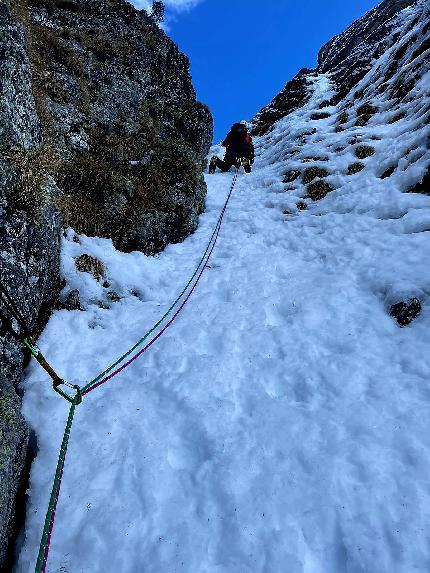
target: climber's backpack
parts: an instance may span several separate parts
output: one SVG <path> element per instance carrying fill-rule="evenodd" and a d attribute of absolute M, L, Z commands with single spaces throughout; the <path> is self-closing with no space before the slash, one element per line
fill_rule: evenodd
<path fill-rule="evenodd" d="M 233 125 L 231 129 L 231 133 L 235 135 L 244 140 L 245 140 L 246 136 L 248 132 L 246 127 L 244 124 L 238 123 L 233 124 Z"/>
<path fill-rule="evenodd" d="M 247 139 L 248 132 L 246 127 L 244 124 L 236 123 L 232 125 L 228 138 L 228 143 L 234 148 L 239 149 L 246 143 Z"/>

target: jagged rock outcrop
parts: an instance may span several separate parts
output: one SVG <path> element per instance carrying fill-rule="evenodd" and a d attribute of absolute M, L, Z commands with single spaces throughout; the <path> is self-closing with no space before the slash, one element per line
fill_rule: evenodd
<path fill-rule="evenodd" d="M 403 9 L 414 4 L 416 0 L 385 0 L 380 5 L 355 22 L 344 32 L 336 36 L 321 48 L 318 57 L 318 67 L 314 70 L 301 70 L 295 78 L 287 83 L 283 90 L 274 99 L 270 104 L 262 109 L 253 120 L 254 130 L 255 135 L 262 135 L 268 132 L 274 123 L 300 107 L 309 100 L 309 92 L 308 88 L 316 74 L 328 73 L 336 88 L 336 93 L 331 101 L 322 102 L 326 105 L 339 103 L 368 72 L 372 66 L 372 61 L 383 53 L 395 43 L 400 41 L 399 37 L 392 37 L 391 33 L 395 25 L 395 16 Z"/>
<path fill-rule="evenodd" d="M 346 67 L 349 58 L 354 58 L 356 63 L 364 56 L 371 59 L 374 51 L 369 48 L 373 48 L 378 41 L 386 39 L 392 26 L 385 24 L 399 12 L 405 8 L 414 4 L 416 0 L 384 0 L 380 5 L 367 13 L 361 18 L 355 22 L 344 32 L 336 36 L 324 45 L 321 49 L 318 56 L 318 68 L 321 73 L 334 70 L 340 66 Z M 365 43 L 370 50 L 365 50 Z"/>
<path fill-rule="evenodd" d="M 59 190 L 57 204 L 65 218 L 65 224 L 82 233 L 111 237 L 118 248 L 125 250 L 141 250 L 148 254 L 160 251 L 170 242 L 181 241 L 196 228 L 198 217 L 204 206 L 205 187 L 202 176 L 202 165 L 212 138 L 212 123 L 210 113 L 204 105 L 197 103 L 189 72 L 189 61 L 143 11 L 139 12 L 122 0 L 83 0 L 78 3 L 46 0 L 32 0 L 25 16 L 33 78 L 33 87 L 46 145 L 46 158 Z"/>
<path fill-rule="evenodd" d="M 343 33 L 337 36 L 327 43 L 320 51 L 318 57 L 318 73 L 330 72 L 336 84 L 338 91 L 335 101 L 339 101 L 347 95 L 354 86 L 365 76 L 372 66 L 372 60 L 385 52 L 392 44 L 397 42 L 399 38 L 390 38 L 390 34 L 393 29 L 394 21 L 393 17 L 403 9 L 414 4 L 416 0 L 386 0 L 355 22 Z"/>
<path fill-rule="evenodd" d="M 256 116 L 253 121 L 253 135 L 262 135 L 267 132 L 274 123 L 291 112 L 302 106 L 308 101 L 309 97 L 308 83 L 309 77 L 314 71 L 303 67 L 293 79 L 288 82 L 283 89 L 273 100 L 270 104 L 262 109 Z"/>
<path fill-rule="evenodd" d="M 199 215 L 204 207 L 205 187 L 201 171 L 212 139 L 212 121 L 209 109 L 196 101 L 187 59 L 147 15 L 121 0 L 9 0 L 0 5 L 0 281 L 14 297 L 28 324 L 36 334 L 42 329 L 55 303 L 60 288 L 59 265 L 61 231 L 64 226 L 72 226 L 77 232 L 110 237 L 118 248 L 125 250 L 139 249 L 150 255 L 160 251 L 170 242 L 181 241 L 196 228 Z M 29 431 L 20 411 L 19 385 L 26 357 L 12 338 L 3 332 L 0 341 L 0 568 L 5 568 L 14 531 L 17 493 L 26 479 Z"/>

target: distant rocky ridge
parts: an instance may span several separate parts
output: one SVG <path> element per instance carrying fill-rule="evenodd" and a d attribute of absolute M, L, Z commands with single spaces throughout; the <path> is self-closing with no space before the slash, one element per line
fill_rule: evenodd
<path fill-rule="evenodd" d="M 203 211 L 206 191 L 202 171 L 212 138 L 212 117 L 207 107 L 197 102 L 190 77 L 188 60 L 148 16 L 121 0 L 8 0 L 0 2 L 0 281 L 14 297 L 27 322 L 36 334 L 42 330 L 62 288 L 59 273 L 60 241 L 62 228 L 70 226 L 80 233 L 110 237 L 120 250 L 140 250 L 148 254 L 159 252 L 169 243 L 181 241 L 196 228 L 199 214 Z M 23 500 L 28 461 L 29 430 L 20 412 L 19 386 L 23 365 L 28 358 L 9 336 L 2 333 L 0 340 L 0 570 L 7 570 L 16 522 L 16 498 Z"/>
<path fill-rule="evenodd" d="M 383 53 L 395 42 L 400 39 L 389 37 L 394 25 L 393 17 L 405 8 L 414 4 L 416 0 L 384 0 L 380 5 L 355 22 L 344 32 L 336 36 L 321 48 L 318 57 L 318 66 L 315 70 L 303 69 L 291 80 L 287 84 L 268 106 L 264 107 L 257 115 L 253 122 L 255 135 L 264 135 L 274 123 L 300 107 L 309 100 L 310 95 L 307 86 L 309 82 L 315 74 L 330 73 L 336 87 L 336 93 L 331 103 L 339 103 L 366 74 L 371 68 L 373 60 Z"/>
<path fill-rule="evenodd" d="M 391 144 L 395 150 L 388 165 L 382 167 L 381 178 L 387 180 L 400 166 L 408 165 L 411 157 L 416 157 L 413 163 L 421 165 L 405 174 L 402 192 L 430 194 L 430 161 L 426 160 L 430 147 L 429 117 L 430 110 L 430 6 L 427 0 L 384 0 L 381 4 L 354 23 L 342 34 L 335 37 L 320 50 L 317 70 L 302 69 L 284 88 L 269 105 L 262 109 L 253 120 L 253 134 L 262 135 L 277 145 L 280 137 L 272 135 L 276 129 L 279 134 L 279 122 L 315 98 L 315 87 L 322 79 L 330 85 L 330 95 L 318 103 L 318 107 L 309 115 L 309 130 L 301 135 L 295 146 L 277 159 L 288 160 L 291 165 L 300 164 L 301 147 L 314 139 L 325 137 L 333 130 L 340 143 L 332 145 L 339 155 L 347 151 L 341 141 L 347 136 L 350 147 L 359 146 L 354 151 L 357 161 L 348 166 L 347 175 L 351 176 L 366 168 L 364 160 L 376 151 L 368 142 L 381 140 L 394 124 L 402 126 L 399 133 L 393 132 Z M 317 201 L 325 197 L 333 188 L 328 182 L 331 167 L 323 153 L 321 157 L 306 158 L 307 164 L 305 171 L 296 168 L 287 170 L 283 179 L 288 191 L 300 191 L 299 181 L 306 184 L 309 198 Z M 408 136 L 418 148 L 405 147 Z"/>
<path fill-rule="evenodd" d="M 405 233 L 429 234 L 428 218 L 409 226 L 402 220 L 422 206 L 427 206 L 430 193 L 430 3 L 426 0 L 385 0 L 380 6 L 371 11 L 322 48 L 317 70 L 302 70 L 254 120 L 254 134 L 262 134 L 256 141 L 256 160 L 268 161 L 282 182 L 287 208 L 283 211 L 287 221 L 308 215 L 312 217 L 327 213 L 343 216 L 354 211 L 353 204 L 363 214 L 369 213 L 369 206 L 360 200 L 356 189 L 371 194 L 370 211 L 380 213 L 375 219 L 375 229 L 381 220 L 403 221 Z M 387 284 L 382 298 L 388 314 L 402 327 L 409 326 L 421 313 L 426 304 L 428 285 L 424 278 L 420 288 L 413 280 L 407 288 L 399 284 Z"/>

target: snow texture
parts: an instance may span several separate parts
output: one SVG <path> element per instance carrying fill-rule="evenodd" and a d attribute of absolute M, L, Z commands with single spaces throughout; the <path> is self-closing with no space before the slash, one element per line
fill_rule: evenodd
<path fill-rule="evenodd" d="M 395 103 L 375 88 L 373 104 L 379 108 L 366 126 L 354 126 L 355 100 L 345 102 L 351 115 L 342 132 L 334 130 L 340 108 L 327 108 L 330 118 L 310 121 L 322 101 L 331 99 L 332 87 L 329 75 L 316 76 L 309 87 L 312 94 L 307 105 L 282 120 L 258 142 L 254 173 L 240 176 L 213 259 L 189 306 L 162 339 L 118 378 L 85 397 L 76 412 L 48 566 L 50 573 L 172 573 L 427 573 L 430 569 L 430 431 L 430 351 L 430 196 L 407 193 L 429 167 L 427 97 L 430 79 L 427 72 L 400 106 L 406 116 L 391 124 Z M 109 240 L 83 237 L 76 243 L 71 229 L 64 240 L 62 266 L 69 290 L 79 289 L 85 311 L 56 311 L 40 340 L 40 348 L 66 379 L 83 385 L 138 340 L 176 296 L 192 272 L 211 233 L 231 182 L 232 174 L 208 176 L 209 193 L 197 233 L 155 257 L 117 252 Z M 25 539 L 17 570 L 22 573 L 33 570 L 68 406 L 55 395 L 37 364 L 31 362 L 27 372 L 23 412 L 37 433 L 39 451 L 32 469 Z M 286 186 L 281 180 L 288 169 L 302 170 L 311 164 L 327 168 L 332 191 L 321 201 L 311 201 L 300 178 Z M 387 311 L 392 304 L 409 297 L 420 298 L 423 312 L 407 327 L 401 329 Z M 74 258 L 86 253 L 103 261 L 109 287 L 74 266 Z M 375 154 L 363 160 L 364 170 L 347 176 L 348 166 L 357 161 L 356 146 L 373 145 Z M 388 54 L 376 60 L 363 85 L 388 65 Z M 402 14 L 405 27 L 415 16 L 414 7 Z M 116 303 L 108 298 L 110 289 L 122 298 Z M 396 168 L 390 177 L 380 178 L 390 165 Z M 308 205 L 306 211 L 296 208 L 300 200 Z"/>

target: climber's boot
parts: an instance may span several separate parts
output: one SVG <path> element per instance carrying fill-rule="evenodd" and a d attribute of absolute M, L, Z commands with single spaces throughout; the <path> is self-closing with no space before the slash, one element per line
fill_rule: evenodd
<path fill-rule="evenodd" d="M 216 170 L 216 163 L 218 158 L 215 155 L 211 158 L 210 162 L 209 167 L 209 174 L 214 174 Z"/>
<path fill-rule="evenodd" d="M 251 165 L 249 159 L 245 158 L 242 158 L 241 163 L 242 167 L 243 166 L 246 173 L 251 173 L 252 170 Z"/>

